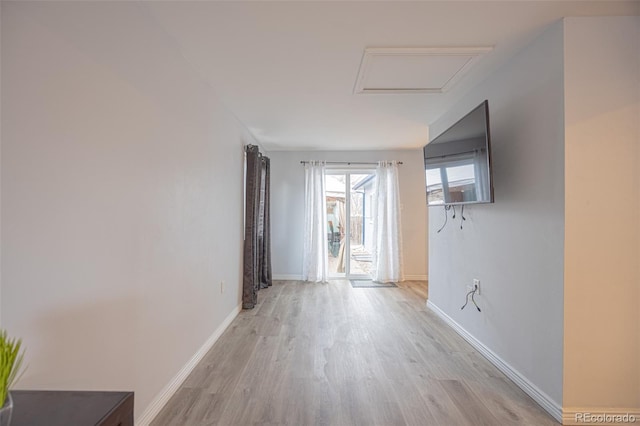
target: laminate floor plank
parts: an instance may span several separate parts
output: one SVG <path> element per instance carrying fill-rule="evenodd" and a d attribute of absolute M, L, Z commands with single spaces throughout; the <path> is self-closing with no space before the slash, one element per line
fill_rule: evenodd
<path fill-rule="evenodd" d="M 347 280 L 335 280 L 328 283 L 307 283 L 296 281 L 275 281 L 272 287 L 260 290 L 256 308 L 240 313 L 198 365 L 152 423 L 152 426 L 295 426 L 320 425 L 351 426 L 440 425 L 444 426 L 509 425 L 551 426 L 558 424 L 530 398 L 425 306 L 428 290 L 427 282 L 411 281 L 400 282 L 397 288 L 352 288 Z"/>
<path fill-rule="evenodd" d="M 428 402 L 423 398 L 416 385 L 414 380 L 388 380 L 393 392 L 396 396 L 405 424 L 409 426 L 437 425 L 436 417 L 431 413 Z"/>
<path fill-rule="evenodd" d="M 465 383 L 459 380 L 440 380 L 441 384 L 458 409 L 463 415 L 467 421 L 479 426 L 494 426 L 500 423 L 497 419 L 471 391 L 470 392 Z"/>
<path fill-rule="evenodd" d="M 418 391 L 427 404 L 429 410 L 436 420 L 435 425 L 449 426 L 450 425 L 471 425 L 475 426 L 475 423 L 467 421 L 463 415 L 443 387 L 440 380 L 431 378 L 418 378 L 414 378 Z"/>

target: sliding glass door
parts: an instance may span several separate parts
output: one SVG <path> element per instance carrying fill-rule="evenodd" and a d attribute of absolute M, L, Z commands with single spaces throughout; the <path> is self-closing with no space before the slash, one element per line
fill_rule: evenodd
<path fill-rule="evenodd" d="M 372 209 L 375 196 L 373 192 L 375 175 L 374 171 L 359 171 L 328 170 L 325 177 L 325 184 L 327 211 L 327 228 L 329 271 L 329 276 L 333 278 L 369 278 L 372 264 L 372 238 L 373 220 Z"/>
<path fill-rule="evenodd" d="M 343 174 L 325 174 L 325 190 L 327 214 L 327 234 L 328 242 L 327 247 L 328 253 L 329 277 L 346 277 L 346 263 L 345 259 L 346 241 L 345 237 L 347 232 L 346 211 L 347 175 Z"/>

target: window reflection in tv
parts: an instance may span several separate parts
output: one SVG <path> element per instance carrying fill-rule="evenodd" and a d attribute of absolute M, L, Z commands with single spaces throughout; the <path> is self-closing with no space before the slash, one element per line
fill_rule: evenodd
<path fill-rule="evenodd" d="M 493 202 L 488 106 L 488 101 L 484 102 L 424 147 L 424 158 L 426 174 L 427 194 L 427 202 L 429 206 L 436 205 L 447 205 L 481 203 L 489 203 Z"/>

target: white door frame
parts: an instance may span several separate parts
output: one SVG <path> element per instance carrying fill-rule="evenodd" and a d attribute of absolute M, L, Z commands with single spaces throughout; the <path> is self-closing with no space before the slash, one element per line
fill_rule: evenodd
<path fill-rule="evenodd" d="M 342 165 L 338 167 L 327 167 L 325 171 L 325 175 L 345 175 L 345 216 L 346 220 L 345 227 L 345 274 L 329 272 L 328 279 L 370 279 L 371 276 L 364 274 L 351 274 L 351 228 L 351 178 L 352 174 L 375 174 L 375 166 L 356 166 L 346 167 Z M 327 250 L 326 256 L 329 255 Z"/>

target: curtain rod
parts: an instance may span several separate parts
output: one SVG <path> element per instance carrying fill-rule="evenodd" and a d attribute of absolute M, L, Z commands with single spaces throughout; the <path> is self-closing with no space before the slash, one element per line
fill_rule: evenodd
<path fill-rule="evenodd" d="M 325 161 L 325 164 L 330 164 L 351 165 L 376 165 L 379 163 L 375 162 L 353 162 L 341 161 L 343 162 L 337 161 Z M 300 161 L 301 164 L 306 164 L 310 162 L 311 161 Z M 404 163 L 402 162 L 397 162 L 398 165 L 402 165 Z"/>

